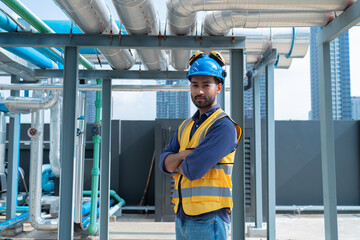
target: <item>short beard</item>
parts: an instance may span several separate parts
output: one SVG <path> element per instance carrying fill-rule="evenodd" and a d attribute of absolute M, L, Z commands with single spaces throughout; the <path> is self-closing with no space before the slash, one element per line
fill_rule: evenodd
<path fill-rule="evenodd" d="M 192 95 L 192 100 L 195 106 L 200 109 L 204 108 L 211 107 L 215 101 L 215 97 L 211 98 L 209 98 L 204 95 L 198 95 L 194 97 Z M 200 96 L 204 98 L 204 101 L 201 103 L 196 102 L 196 97 L 200 97 Z"/>

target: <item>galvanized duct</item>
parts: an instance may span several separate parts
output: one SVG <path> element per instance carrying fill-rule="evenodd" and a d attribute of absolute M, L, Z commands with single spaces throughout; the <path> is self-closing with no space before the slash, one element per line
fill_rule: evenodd
<path fill-rule="evenodd" d="M 132 1 L 124 0 L 113 0 L 114 5 L 120 18 L 123 25 L 129 34 L 138 35 L 159 35 L 159 19 L 153 4 L 152 0 L 136 0 Z M 142 49 L 136 49 L 139 55 L 141 60 L 144 64 L 149 70 L 166 70 L 168 63 L 168 59 L 166 54 L 164 50 Z"/>
<path fill-rule="evenodd" d="M 46 219 L 42 218 L 41 213 L 42 175 L 43 153 L 43 144 L 44 122 L 44 110 L 34 110 L 31 114 L 31 127 L 28 131 L 28 135 L 29 135 L 31 139 L 30 158 L 30 195 L 29 220 L 31 224 L 35 229 L 42 230 L 56 230 L 58 221 L 55 219 Z M 38 99 L 42 96 L 37 96 Z"/>
<path fill-rule="evenodd" d="M 232 28 L 248 28 L 271 27 L 289 27 L 287 26 L 299 27 L 324 26 L 336 16 L 332 13 L 326 12 L 277 12 L 276 13 L 270 12 L 259 12 L 237 11 L 230 10 L 228 11 L 215 11 L 207 13 L 204 22 L 204 33 L 211 35 L 227 35 Z"/>
<path fill-rule="evenodd" d="M 287 58 L 283 55 L 279 55 L 278 57 L 277 63 L 275 63 L 277 69 L 287 69 L 291 66 L 292 60 L 292 58 Z M 261 58 L 261 56 L 259 55 L 246 55 L 246 61 L 248 65 L 252 65 L 259 61 Z"/>
<path fill-rule="evenodd" d="M 49 161 L 53 174 L 57 177 L 60 177 L 61 162 L 60 161 L 61 157 L 60 150 L 61 135 L 62 123 L 62 97 L 60 93 L 59 94 L 59 98 L 55 105 L 50 109 L 50 140 Z"/>
<path fill-rule="evenodd" d="M 119 29 L 115 22 L 114 18 L 104 0 L 54 0 L 58 5 L 79 27 L 83 32 L 88 33 L 119 34 Z M 115 69 L 123 70 L 131 68 L 134 65 L 135 61 L 129 50 L 122 49 L 108 48 L 99 48 L 99 50 L 107 59 L 110 65 Z"/>

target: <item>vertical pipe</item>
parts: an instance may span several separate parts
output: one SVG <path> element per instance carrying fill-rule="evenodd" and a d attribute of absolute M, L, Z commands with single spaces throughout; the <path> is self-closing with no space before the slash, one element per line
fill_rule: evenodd
<path fill-rule="evenodd" d="M 276 197 L 275 174 L 275 132 L 274 109 L 274 65 L 271 63 L 266 66 L 266 119 L 267 139 L 266 143 L 267 157 L 267 194 L 268 198 L 267 207 L 268 214 L 267 227 L 267 240 L 276 240 L 275 224 L 276 216 L 275 203 L 276 205 Z"/>
<path fill-rule="evenodd" d="M 243 135 L 241 138 L 235 155 L 233 172 L 232 176 L 233 188 L 233 196 L 234 206 L 232 214 L 232 240 L 245 240 L 245 178 L 244 161 L 245 157 L 244 144 L 245 133 L 243 131 Z M 231 66 L 230 64 L 231 92 L 231 116 L 234 121 L 244 129 L 244 58 L 244 53 L 242 48 L 237 50 L 231 50 L 230 56 Z"/>
<path fill-rule="evenodd" d="M 61 157 L 60 195 L 60 207 L 59 222 L 58 239 L 63 240 L 72 240 L 73 238 L 74 196 L 74 176 L 75 142 L 76 111 L 76 99 L 78 76 L 78 47 L 65 47 L 64 83 L 63 96 L 63 123 L 65 127 L 63 134 L 62 145 L 63 153 Z"/>
<path fill-rule="evenodd" d="M 326 240 L 334 240 L 338 239 L 337 212 L 336 168 L 335 163 L 334 129 L 333 125 L 332 104 L 331 70 L 330 59 L 330 44 L 328 41 L 318 45 L 319 73 L 319 91 L 320 113 L 321 152 L 322 170 L 323 192 L 325 227 L 325 236 Z"/>
<path fill-rule="evenodd" d="M 254 152 L 255 172 L 255 228 L 262 228 L 263 217 L 262 200 L 262 166 L 261 143 L 261 120 L 260 89 L 260 77 L 255 77 L 253 80 L 253 118 L 254 140 L 254 149 L 253 154 Z"/>
<path fill-rule="evenodd" d="M 16 217 L 16 211 L 18 188 L 18 173 L 19 155 L 20 133 L 20 114 L 15 114 L 10 118 L 9 131 L 9 137 L 8 160 L 8 168 L 7 185 L 8 183 L 7 190 L 7 199 L 6 204 L 7 208 L 6 213 L 6 219 L 10 219 Z M 11 79 L 11 83 L 16 83 L 20 81 L 19 78 L 12 74 Z M 11 91 L 11 96 L 19 96 L 19 91 Z"/>
<path fill-rule="evenodd" d="M 5 155 L 6 137 L 6 117 L 4 112 L 0 112 L 0 174 L 5 174 Z"/>
<path fill-rule="evenodd" d="M 102 102 L 103 109 L 102 112 L 102 134 L 101 157 L 100 194 L 100 229 L 99 240 L 105 240 L 109 239 L 109 212 L 110 190 L 110 182 L 111 150 L 111 108 L 112 102 L 111 89 L 112 79 L 106 79 L 103 81 Z"/>
<path fill-rule="evenodd" d="M 75 223 L 82 224 L 82 203 L 84 171 L 84 165 L 85 143 L 86 123 L 85 119 L 86 99 L 86 94 L 84 91 L 80 91 L 76 94 L 78 94 L 78 100 L 77 117 L 76 126 L 77 130 L 76 143 L 76 163 L 75 172 L 76 170 L 75 179 L 75 202 L 74 200 L 75 208 Z"/>
<path fill-rule="evenodd" d="M 100 134 L 101 119 L 102 97 L 102 92 L 97 90 L 96 94 L 96 98 L 95 105 L 96 109 L 95 116 L 95 121 L 93 127 L 97 131 L 94 131 L 93 141 L 94 145 L 93 160 L 93 167 L 91 172 L 92 176 L 91 193 L 91 202 L 90 223 L 88 229 L 90 233 L 95 234 L 98 230 L 98 225 L 96 221 L 97 217 L 97 213 L 98 191 L 98 184 L 100 172 L 99 166 L 100 150 L 101 135 Z M 102 80 L 97 78 L 97 84 L 102 84 Z"/>

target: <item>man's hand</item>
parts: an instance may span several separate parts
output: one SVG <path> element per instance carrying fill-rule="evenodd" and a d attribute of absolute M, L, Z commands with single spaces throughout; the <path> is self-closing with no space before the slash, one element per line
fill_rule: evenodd
<path fill-rule="evenodd" d="M 192 150 L 185 150 L 175 154 L 169 154 L 166 158 L 164 162 L 164 166 L 165 170 L 171 173 L 175 171 L 186 157 L 186 156 L 192 152 Z"/>

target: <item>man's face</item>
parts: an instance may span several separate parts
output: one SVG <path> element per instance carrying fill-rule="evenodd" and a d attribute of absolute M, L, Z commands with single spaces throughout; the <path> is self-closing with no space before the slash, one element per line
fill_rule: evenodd
<path fill-rule="evenodd" d="M 192 76 L 190 85 L 191 89 L 191 96 L 192 100 L 196 107 L 207 110 L 208 109 L 217 103 L 217 94 L 221 92 L 222 85 L 221 83 L 217 84 L 214 77 L 210 76 L 199 75 L 197 76 Z"/>

